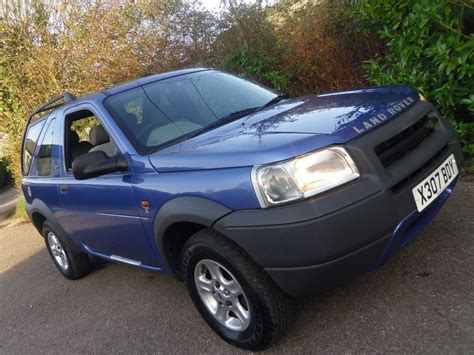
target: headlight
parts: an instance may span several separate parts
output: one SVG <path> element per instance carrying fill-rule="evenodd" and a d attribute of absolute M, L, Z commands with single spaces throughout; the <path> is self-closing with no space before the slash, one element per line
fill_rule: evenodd
<path fill-rule="evenodd" d="M 252 171 L 252 181 L 260 204 L 262 208 L 286 203 L 292 201 L 300 200 L 323 192 L 329 190 L 358 178 L 360 174 L 354 162 L 344 148 L 338 147 L 332 147 L 321 150 L 280 163 L 259 166 L 255 166 Z"/>
<path fill-rule="evenodd" d="M 426 99 L 422 94 L 418 93 L 420 101 L 428 101 Z"/>

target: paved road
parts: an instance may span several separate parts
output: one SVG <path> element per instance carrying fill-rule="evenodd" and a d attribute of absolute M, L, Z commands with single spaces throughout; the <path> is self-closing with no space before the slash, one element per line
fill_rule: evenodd
<path fill-rule="evenodd" d="M 0 230 L 0 353 L 73 353 L 84 352 L 107 353 L 177 353 L 238 352 L 213 334 L 194 309 L 181 283 L 158 274 L 107 262 L 99 262 L 97 270 L 84 279 L 72 282 L 65 279 L 55 270 L 35 230 L 28 223 Z M 474 183 L 460 183 L 454 195 L 434 221 L 413 244 L 398 254 L 390 264 L 375 272 L 353 279 L 336 289 L 326 291 L 318 297 L 298 302 L 297 318 L 288 335 L 269 351 L 277 353 L 301 352 L 385 352 L 422 353 L 474 352 Z"/>
<path fill-rule="evenodd" d="M 1 222 L 4 218 L 15 210 L 16 204 L 18 200 L 18 191 L 14 188 L 12 188 L 0 193 L 0 220 Z"/>

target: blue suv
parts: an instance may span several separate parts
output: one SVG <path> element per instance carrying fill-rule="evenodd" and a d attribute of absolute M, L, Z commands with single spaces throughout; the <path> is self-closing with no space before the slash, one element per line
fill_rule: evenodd
<path fill-rule="evenodd" d="M 79 99 L 67 92 L 51 100 L 34 112 L 29 118 L 22 145 L 23 192 L 29 217 L 46 242 L 47 249 L 58 270 L 68 279 L 78 279 L 91 271 L 90 255 L 150 270 L 162 271 L 184 281 L 192 301 L 208 324 L 226 341 L 243 348 L 257 350 L 266 348 L 283 334 L 289 323 L 292 298 L 313 294 L 346 278 L 381 266 L 398 250 L 406 245 L 430 222 L 454 189 L 462 157 L 459 143 L 452 128 L 430 103 L 408 86 L 387 86 L 292 98 L 245 79 L 211 69 L 190 69 L 148 76 Z"/>

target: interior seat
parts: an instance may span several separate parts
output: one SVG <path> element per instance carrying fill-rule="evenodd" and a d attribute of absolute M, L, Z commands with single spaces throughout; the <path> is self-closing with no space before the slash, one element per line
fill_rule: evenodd
<path fill-rule="evenodd" d="M 79 156 L 89 152 L 92 147 L 92 143 L 85 141 L 81 141 L 79 140 L 79 136 L 77 132 L 72 130 L 69 130 L 69 144 L 70 150 L 69 152 L 70 156 L 70 160 L 71 162 L 76 158 Z"/>
<path fill-rule="evenodd" d="M 150 133 L 147 140 L 147 146 L 157 146 L 180 136 L 194 131 L 203 127 L 192 122 L 182 121 L 178 121 L 153 129 Z"/>
<path fill-rule="evenodd" d="M 89 151 L 91 152 L 96 151 L 102 151 L 109 157 L 116 155 L 118 151 L 116 146 L 114 142 L 110 140 L 110 137 L 103 127 L 102 125 L 96 125 L 90 130 L 89 135 L 90 140 L 93 146 Z"/>

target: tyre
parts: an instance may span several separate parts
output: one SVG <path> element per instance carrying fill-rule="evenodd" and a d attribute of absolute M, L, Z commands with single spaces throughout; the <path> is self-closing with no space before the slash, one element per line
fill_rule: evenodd
<path fill-rule="evenodd" d="M 70 242 L 55 232 L 51 226 L 46 222 L 43 227 L 43 234 L 48 252 L 58 270 L 67 278 L 73 280 L 78 279 L 88 274 L 92 268 L 88 254 L 75 251 L 73 247 L 71 247 Z"/>
<path fill-rule="evenodd" d="M 182 259 L 183 278 L 191 298 L 200 313 L 214 331 L 226 341 L 238 347 L 250 350 L 262 350 L 268 347 L 278 340 L 286 331 L 289 324 L 291 301 L 273 282 L 261 267 L 256 264 L 240 247 L 213 230 L 206 229 L 198 232 L 187 241 L 184 247 Z"/>

